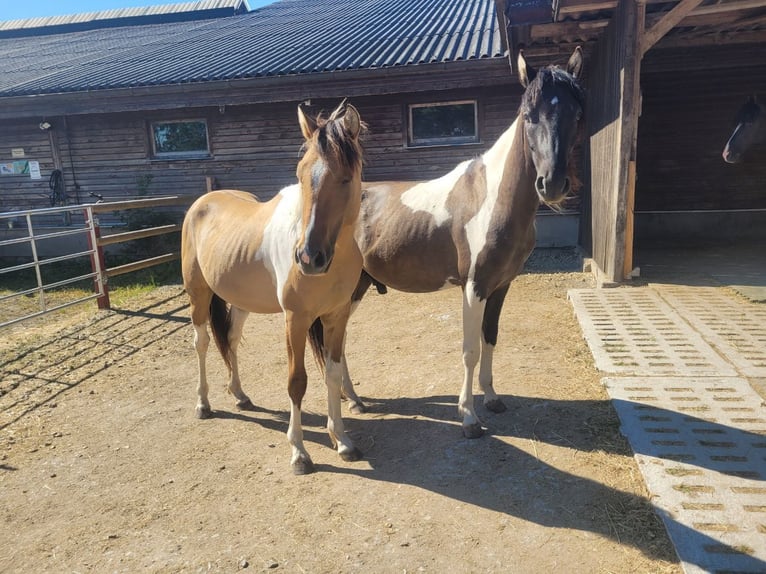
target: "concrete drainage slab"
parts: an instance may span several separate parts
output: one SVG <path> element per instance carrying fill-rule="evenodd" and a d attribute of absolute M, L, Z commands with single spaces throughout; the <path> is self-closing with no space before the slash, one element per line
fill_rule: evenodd
<path fill-rule="evenodd" d="M 732 572 L 747 573 L 766 572 L 766 424 L 760 398 L 744 379 L 729 377 L 627 377 L 603 379 L 620 418 L 623 434 L 628 438 L 655 505 L 664 522 L 686 572 Z"/>
<path fill-rule="evenodd" d="M 669 285 L 651 285 L 655 290 L 697 331 L 734 365 L 741 374 L 752 377 L 766 377 L 766 305 L 750 303 L 729 295 L 725 290 L 713 287 L 697 287 L 693 288 Z"/>
<path fill-rule="evenodd" d="M 599 370 L 615 375 L 603 379 L 655 504 L 687 573 L 712 572 L 719 574 L 766 572 L 766 408 L 755 388 L 766 376 L 766 307 L 745 300 L 724 289 L 673 285 L 653 285 L 643 288 L 604 290 L 571 290 L 568 295 Z"/>
<path fill-rule="evenodd" d="M 568 295 L 595 360 L 597 368 L 608 373 L 633 374 L 668 374 L 681 373 L 693 375 L 736 375 L 734 368 L 725 360 L 652 289 L 578 289 L 569 291 Z"/>

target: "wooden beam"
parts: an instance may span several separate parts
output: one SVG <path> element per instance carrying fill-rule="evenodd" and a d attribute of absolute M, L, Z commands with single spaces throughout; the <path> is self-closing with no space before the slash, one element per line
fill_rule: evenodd
<path fill-rule="evenodd" d="M 678 4 L 649 29 L 644 31 L 640 40 L 640 57 L 644 54 L 658 41 L 697 7 L 701 4 L 703 0 L 681 0 Z"/>

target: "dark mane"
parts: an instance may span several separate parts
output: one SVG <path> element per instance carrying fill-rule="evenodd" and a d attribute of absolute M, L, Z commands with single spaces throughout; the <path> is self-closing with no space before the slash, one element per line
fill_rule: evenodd
<path fill-rule="evenodd" d="M 349 170 L 356 171 L 361 170 L 362 165 L 363 151 L 359 139 L 351 136 L 346 130 L 342 121 L 332 117 L 326 118 L 321 115 L 317 118 L 317 132 L 316 136 L 319 149 L 322 156 Z M 362 132 L 367 126 L 362 122 Z"/>

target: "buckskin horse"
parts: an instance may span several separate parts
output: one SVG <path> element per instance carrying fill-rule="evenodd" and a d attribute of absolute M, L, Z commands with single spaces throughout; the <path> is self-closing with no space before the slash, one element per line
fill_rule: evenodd
<path fill-rule="evenodd" d="M 215 191 L 202 196 L 190 207 L 182 226 L 182 270 L 184 286 L 189 296 L 199 370 L 196 413 L 199 418 L 211 417 L 205 361 L 210 339 L 206 326 L 209 321 L 214 339 L 229 369 L 228 389 L 242 409 L 254 408 L 248 396 L 242 391 L 237 362 L 237 349 L 248 313 L 284 313 L 288 360 L 288 392 L 292 405 L 287 436 L 292 449 L 291 465 L 294 473 L 303 474 L 313 471 L 313 463 L 303 444 L 300 407 L 308 384 L 304 358 L 308 330 L 316 319 L 324 326 L 324 354 L 316 358 L 324 368 L 328 397 L 328 432 L 340 456 L 347 461 L 358 460 L 362 455 L 345 433 L 341 413 L 341 361 L 345 331 L 350 311 L 352 294 L 361 274 L 362 258 L 353 234 L 360 207 L 362 155 L 359 137 L 363 125 L 355 107 L 343 103 L 327 118 L 311 118 L 298 107 L 299 126 L 305 139 L 304 153 L 297 166 L 298 183 L 284 188 L 272 200 L 262 203 L 249 193 L 231 190 Z"/>
<path fill-rule="evenodd" d="M 766 116 L 763 105 L 759 103 L 755 96 L 750 96 L 738 111 L 736 118 L 736 125 L 722 152 L 723 159 L 728 163 L 737 163 L 741 162 L 747 151 L 756 144 L 766 141 Z"/>
<path fill-rule="evenodd" d="M 525 88 L 518 117 L 491 148 L 480 157 L 460 163 L 452 171 L 435 180 L 414 184 L 410 182 L 370 184 L 364 188 L 356 236 L 364 259 L 364 272 L 353 298 L 356 304 L 373 282 L 381 292 L 388 286 L 404 292 L 426 293 L 450 286 L 460 286 L 463 294 L 463 353 L 464 377 L 458 405 L 465 437 L 481 437 L 483 430 L 473 404 L 472 385 L 476 365 L 481 358 L 478 378 L 487 409 L 497 413 L 507 409 L 493 388 L 492 361 L 498 333 L 499 315 L 511 281 L 518 275 L 535 245 L 535 217 L 541 200 L 555 208 L 572 193 L 576 181 L 571 157 L 583 116 L 585 94 L 579 82 L 584 57 L 578 46 L 568 61 L 567 70 L 551 66 L 535 71 L 520 52 L 518 63 L 519 80 Z M 365 407 L 353 388 L 344 359 L 343 389 L 353 411 L 363 411 Z"/>

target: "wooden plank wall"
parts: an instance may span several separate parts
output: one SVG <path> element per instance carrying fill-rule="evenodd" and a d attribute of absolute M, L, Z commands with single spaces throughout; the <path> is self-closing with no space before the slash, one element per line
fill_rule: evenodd
<path fill-rule="evenodd" d="M 41 179 L 37 180 L 32 180 L 29 175 L 0 175 L 0 211 L 10 211 L 33 208 L 50 207 L 49 198 L 49 181 L 50 173 L 54 168 L 49 135 L 39 127 L 40 120 L 25 119 L 16 121 L 0 122 L 0 163 L 9 163 L 15 160 L 12 156 L 12 149 L 19 148 L 24 149 L 24 157 L 18 159 L 40 161 Z"/>
<path fill-rule="evenodd" d="M 589 168 L 587 186 L 590 190 L 590 196 L 586 198 L 583 210 L 588 217 L 584 219 L 581 230 L 581 243 L 591 254 L 595 263 L 605 272 L 613 268 L 615 245 L 616 190 L 618 176 L 616 155 L 619 149 L 621 121 L 620 110 L 620 76 L 612 71 L 620 69 L 620 51 L 614 48 L 619 38 L 614 19 L 602 37 L 594 53 L 593 63 L 589 74 L 587 123 L 590 143 L 586 161 Z"/>
<path fill-rule="evenodd" d="M 61 162 L 70 203 L 88 203 L 96 200 L 89 193 L 99 194 L 107 200 L 119 200 L 138 196 L 199 195 L 206 191 L 206 178 L 214 178 L 218 188 L 246 189 L 264 199 L 274 195 L 281 187 L 293 183 L 302 141 L 296 115 L 297 102 L 179 109 L 175 110 L 94 114 L 49 118 L 56 131 Z M 508 85 L 422 92 L 392 96 L 364 96 L 351 99 L 370 128 L 364 142 L 365 156 L 364 178 L 368 181 L 430 179 L 444 174 L 460 162 L 480 154 L 491 146 L 516 117 L 523 89 L 508 72 Z M 472 145 L 407 148 L 404 139 L 407 104 L 458 100 L 478 99 L 480 143 Z M 5 161 L 12 147 L 25 147 L 28 157 L 39 160 L 43 178 L 34 182 L 27 176 L 0 176 L 0 210 L 48 207 L 48 179 L 54 166 L 47 134 L 39 129 L 38 121 L 0 121 L 0 161 Z M 150 157 L 149 122 L 156 120 L 191 119 L 207 119 L 212 158 L 187 160 L 159 160 Z M 311 108 L 331 110 L 340 100 L 315 100 Z M 565 205 L 568 211 L 577 212 L 581 200 L 576 196 Z"/>
<path fill-rule="evenodd" d="M 618 282 L 623 280 L 626 247 L 625 242 L 629 208 L 628 193 L 629 164 L 634 132 L 631 128 L 635 94 L 633 88 L 637 46 L 636 29 L 637 5 L 633 2 L 619 2 L 611 21 L 594 52 L 594 66 L 589 78 L 588 125 L 589 141 L 588 158 L 590 195 L 584 210 L 590 217 L 590 228 L 585 226 L 585 233 L 590 232 L 590 237 L 582 236 L 583 246 L 589 248 L 601 282 Z"/>
<path fill-rule="evenodd" d="M 176 194 L 199 195 L 205 191 L 205 177 L 214 177 L 220 187 L 249 190 L 264 198 L 272 196 L 283 186 L 295 182 L 295 170 L 302 142 L 294 103 L 228 106 L 222 111 L 211 107 L 174 111 L 133 112 L 50 118 L 59 139 L 59 150 L 68 193 L 73 200 L 78 196 L 81 202 L 91 202 L 90 191 L 114 200 L 137 196 L 142 189 L 149 196 Z M 362 97 L 352 100 L 370 127 L 365 142 L 365 178 L 370 181 L 393 179 L 425 179 L 441 175 L 458 163 L 487 150 L 514 119 L 520 102 L 521 88 L 516 83 L 508 86 L 471 90 L 467 89 L 420 93 L 395 97 Z M 403 138 L 405 103 L 453 100 L 479 98 L 481 144 L 462 146 L 406 149 Z M 0 199 L 4 208 L 45 207 L 48 177 L 54 166 L 47 134 L 40 130 L 36 121 L 18 122 L 3 121 L 0 131 L 0 161 L 4 161 L 12 147 L 25 147 L 28 156 L 40 160 L 44 180 L 33 182 L 26 176 L 0 176 Z M 148 132 L 149 121 L 206 118 L 213 153 L 210 159 L 180 160 L 151 159 Z M 311 101 L 314 108 L 331 109 L 338 101 Z"/>

